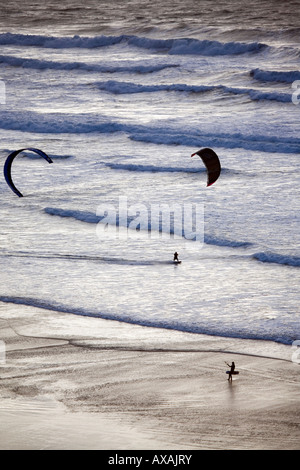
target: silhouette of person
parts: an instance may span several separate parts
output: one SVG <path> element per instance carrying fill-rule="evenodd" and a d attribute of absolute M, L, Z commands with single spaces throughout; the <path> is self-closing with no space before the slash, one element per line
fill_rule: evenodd
<path fill-rule="evenodd" d="M 230 365 L 227 363 L 226 363 L 230 369 L 228 380 L 228 381 L 232 381 L 232 376 L 235 369 L 235 364 L 233 361 L 231 365 Z"/>
<path fill-rule="evenodd" d="M 174 254 L 174 261 L 179 261 L 178 254 L 176 251 Z"/>

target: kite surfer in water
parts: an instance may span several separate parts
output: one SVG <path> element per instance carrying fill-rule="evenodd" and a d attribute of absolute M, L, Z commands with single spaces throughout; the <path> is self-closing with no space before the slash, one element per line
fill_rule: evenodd
<path fill-rule="evenodd" d="M 179 261 L 178 254 L 176 251 L 174 254 L 174 259 L 173 260 L 174 262 L 178 262 Z"/>

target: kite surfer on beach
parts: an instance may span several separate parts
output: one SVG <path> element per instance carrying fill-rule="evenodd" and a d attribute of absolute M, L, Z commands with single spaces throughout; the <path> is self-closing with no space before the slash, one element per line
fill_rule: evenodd
<path fill-rule="evenodd" d="M 230 365 L 227 363 L 226 363 L 230 369 L 229 374 L 228 381 L 232 381 L 232 376 L 234 372 L 235 368 L 235 364 L 233 361 L 231 365 Z"/>

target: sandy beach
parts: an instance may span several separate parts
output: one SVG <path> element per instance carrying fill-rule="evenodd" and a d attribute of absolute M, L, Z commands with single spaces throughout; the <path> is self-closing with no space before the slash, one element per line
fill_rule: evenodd
<path fill-rule="evenodd" d="M 130 325 L 125 323 L 82 317 L 55 312 L 55 323 L 53 319 L 54 312 L 25 306 L 1 304 L 0 334 L 5 348 L 5 361 L 2 356 L 0 387 L 0 449 L 97 449 L 101 450 L 160 449 L 215 449 L 300 449 L 300 436 L 299 365 L 291 361 L 292 347 L 271 343 L 226 339 Z M 240 373 L 231 383 L 227 381 L 225 361 L 234 360 Z"/>

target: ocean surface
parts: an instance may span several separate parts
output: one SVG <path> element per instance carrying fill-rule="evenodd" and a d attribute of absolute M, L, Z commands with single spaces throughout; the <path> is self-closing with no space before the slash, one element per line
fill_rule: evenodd
<path fill-rule="evenodd" d="M 0 287 L 1 314 L 8 304 L 21 304 L 44 308 L 52 313 L 55 326 L 55 311 L 69 313 L 70 331 L 75 314 L 137 324 L 219 336 L 266 340 L 289 344 L 300 338 L 299 162 L 300 146 L 299 124 L 300 108 L 297 82 L 300 78 L 300 1 L 168 1 L 50 1 L 41 4 L 8 0 L 0 6 L 0 157 L 2 166 L 12 150 L 31 147 L 41 149 L 54 161 L 51 165 L 33 152 L 19 153 L 13 164 L 13 181 L 24 197 L 17 197 L 1 177 Z M 219 157 L 223 171 L 214 185 L 206 187 L 206 170 L 201 159 L 190 155 L 203 147 L 212 148 Z M 179 252 L 180 266 L 172 263 L 174 251 Z"/>

